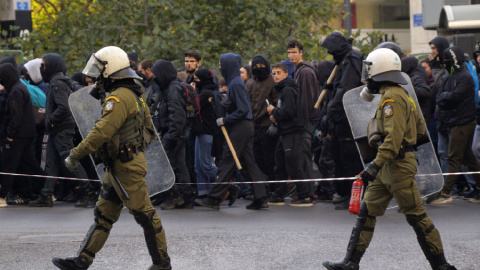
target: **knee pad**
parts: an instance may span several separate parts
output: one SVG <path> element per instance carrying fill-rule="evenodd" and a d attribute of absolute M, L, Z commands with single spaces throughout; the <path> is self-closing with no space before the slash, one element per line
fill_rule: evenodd
<path fill-rule="evenodd" d="M 142 212 L 138 212 L 138 213 L 133 214 L 135 219 L 137 223 L 143 227 L 147 226 L 152 224 L 153 214 L 156 212 L 146 213 Z"/>
<path fill-rule="evenodd" d="M 414 215 L 406 215 L 407 222 L 411 225 L 416 232 L 420 232 L 424 233 L 425 235 L 430 233 L 431 232 L 435 229 L 435 227 L 432 223 L 430 227 L 424 229 L 426 230 L 423 232 L 423 228 L 420 223 L 422 221 L 427 217 L 427 214 L 426 213 L 418 216 Z"/>
<path fill-rule="evenodd" d="M 103 185 L 100 194 L 104 199 L 120 205 L 121 204 L 123 204 L 122 200 L 119 197 L 116 191 L 112 185 L 104 184 Z"/>
<path fill-rule="evenodd" d="M 111 225 L 113 225 L 114 222 L 110 219 L 102 215 L 102 212 L 97 208 L 99 207 L 95 206 L 94 211 L 95 223 L 99 223 L 99 218 L 103 220 Z"/>

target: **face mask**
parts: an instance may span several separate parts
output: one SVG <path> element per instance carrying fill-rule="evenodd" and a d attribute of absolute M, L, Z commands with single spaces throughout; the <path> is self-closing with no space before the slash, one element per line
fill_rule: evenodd
<path fill-rule="evenodd" d="M 453 72 L 453 68 L 450 61 L 448 59 L 444 59 L 443 63 L 445 66 L 445 70 L 446 68 L 447 72 L 451 72 L 449 73 Z"/>
<path fill-rule="evenodd" d="M 202 90 L 203 89 L 203 85 L 201 81 L 197 80 L 195 80 L 194 83 L 195 83 L 195 87 L 199 90 Z"/>
<path fill-rule="evenodd" d="M 252 71 L 253 77 L 257 79 L 258 80 L 264 80 L 270 76 L 270 72 L 268 68 L 264 67 L 260 67 L 258 68 L 254 68 Z"/>
<path fill-rule="evenodd" d="M 41 66 L 40 71 L 42 78 L 44 82 L 48 83 L 50 78 L 49 77 L 49 76 L 46 70 L 43 70 L 43 66 Z"/>
<path fill-rule="evenodd" d="M 364 87 L 361 92 L 360 95 L 360 97 L 364 100 L 368 102 L 372 102 L 374 98 L 374 96 L 371 91 L 370 91 L 368 87 Z"/>

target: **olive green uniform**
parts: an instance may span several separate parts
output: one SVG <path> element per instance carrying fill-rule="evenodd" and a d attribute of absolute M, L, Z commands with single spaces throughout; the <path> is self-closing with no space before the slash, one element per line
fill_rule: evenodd
<path fill-rule="evenodd" d="M 78 254 L 86 256 L 91 262 L 96 254 L 103 246 L 114 223 L 118 220 L 124 204 L 134 216 L 137 222 L 143 227 L 148 249 L 154 264 L 170 263 L 167 251 L 167 245 L 165 235 L 160 219 L 151 203 L 147 189 L 145 178 L 147 170 L 147 163 L 143 150 L 146 146 L 143 131 L 143 127 L 151 127 L 150 113 L 143 96 L 139 98 L 134 92 L 126 88 L 121 87 L 113 90 L 110 95 L 105 101 L 101 117 L 87 136 L 73 151 L 73 157 L 78 160 L 87 155 L 95 152 L 99 149 L 104 149 L 104 144 L 109 145 L 108 151 L 103 151 L 103 155 L 108 155 L 111 159 L 111 168 L 128 195 L 129 199 L 124 196 L 120 188 L 114 180 L 111 172 L 107 169 L 103 181 L 102 188 L 95 211 L 95 223 L 90 229 Z M 132 161 L 123 162 L 117 157 L 119 153 L 114 153 L 118 146 L 128 142 L 134 150 Z"/>
<path fill-rule="evenodd" d="M 384 140 L 378 150 L 374 163 L 381 168 L 375 180 L 369 183 L 364 196 L 364 201 L 368 211 L 364 226 L 361 230 L 359 239 L 354 248 L 362 254 L 367 248 L 372 238 L 377 216 L 383 215 L 392 198 L 395 198 L 400 210 L 406 217 L 409 224 L 414 228 L 419 242 L 427 258 L 431 263 L 436 260 L 437 256 L 443 256 L 443 248 L 439 232 L 434 226 L 431 219 L 426 215 L 426 211 L 416 185 L 415 175 L 417 170 L 416 157 L 411 147 L 417 144 L 417 139 L 426 135 L 425 123 L 420 114 L 413 100 L 404 89 L 396 85 L 387 84 L 380 89 L 381 99 L 377 108 L 376 116 L 378 128 L 383 136 Z M 400 153 L 403 147 L 404 158 Z"/>

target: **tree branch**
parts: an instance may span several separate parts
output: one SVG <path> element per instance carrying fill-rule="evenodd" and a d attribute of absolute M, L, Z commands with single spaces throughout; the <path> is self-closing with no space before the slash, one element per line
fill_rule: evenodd
<path fill-rule="evenodd" d="M 42 8 L 45 12 L 48 17 L 53 21 L 54 21 L 54 20 L 53 16 L 49 13 L 47 8 L 44 3 L 40 1 L 35 1 L 42 6 Z"/>

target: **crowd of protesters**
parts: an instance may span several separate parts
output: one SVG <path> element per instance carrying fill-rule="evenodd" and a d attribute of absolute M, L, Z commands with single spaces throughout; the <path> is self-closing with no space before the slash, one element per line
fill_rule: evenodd
<path fill-rule="evenodd" d="M 361 79 L 363 55 L 353 48 L 351 41 L 338 31 L 327 36 L 321 44 L 334 59 L 315 63 L 304 60 L 303 44 L 297 40 L 288 41 L 285 51 L 289 59 L 273 64 L 262 53 L 251 57 L 249 61 L 239 55 L 229 53 L 220 55 L 220 74 L 202 66 L 202 57 L 197 51 L 191 50 L 185 53 L 185 66 L 177 67 L 167 60 L 141 59 L 134 52 L 128 53 L 132 67 L 143 80 L 137 82 L 142 86 L 153 122 L 174 172 L 176 184 L 170 189 L 153 197 L 151 202 L 164 210 L 204 206 L 219 210 L 222 201 L 227 201 L 230 207 L 239 198 L 253 200 L 246 209 L 262 209 L 274 205 L 284 205 L 286 201 L 293 207 L 310 207 L 316 201 L 332 201 L 336 210 L 348 209 L 352 181 L 313 181 L 321 178 L 352 177 L 361 172 L 363 167 L 341 99 L 348 90 L 364 85 Z M 76 207 L 94 207 L 100 187 L 100 182 L 60 180 L 48 176 L 55 176 L 85 179 L 98 179 L 92 160 L 86 157 L 75 171 L 68 170 L 63 163 L 71 149 L 82 140 L 68 104 L 68 96 L 76 90 L 95 83 L 96 79 L 77 72 L 69 78 L 64 58 L 58 54 L 50 53 L 18 66 L 13 55 L 0 59 L 0 125 L 1 159 L 0 206 L 27 204 L 38 207 L 52 207 L 55 201 L 74 202 Z M 480 171 L 477 128 L 480 123 L 480 106 L 475 107 L 479 99 L 480 51 L 476 51 L 471 57 L 458 47 L 451 47 L 447 38 L 439 36 L 430 41 L 431 55 L 423 60 L 404 55 L 397 44 L 388 41 L 378 46 L 394 50 L 402 60 L 402 71 L 410 77 L 414 88 L 443 172 Z M 460 196 L 472 202 L 479 202 L 480 174 L 461 176 L 447 176 L 442 191 L 429 197 L 426 203 L 452 203 L 455 197 Z M 231 150 L 226 142 L 225 133 L 229 136 L 235 151 Z M 250 182 L 268 181 L 272 183 L 236 184 L 232 182 Z M 14 176 L 15 173 L 47 176 L 43 177 Z M 288 179 L 295 180 L 314 179 L 306 182 L 281 182 Z M 214 185 L 215 182 L 230 182 L 230 185 Z M 321 100 L 319 108 L 314 107 L 320 96 Z M 242 169 L 238 168 L 237 156 Z"/>

